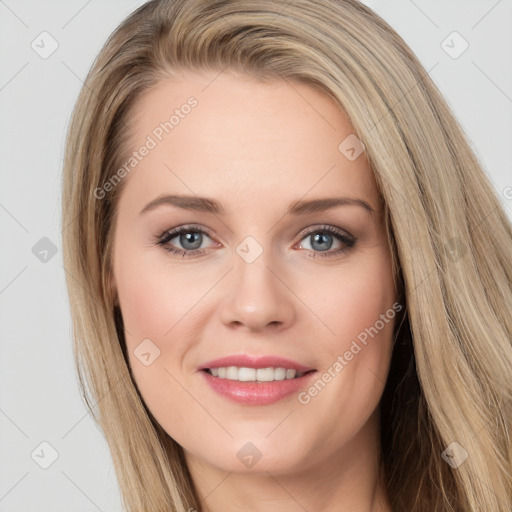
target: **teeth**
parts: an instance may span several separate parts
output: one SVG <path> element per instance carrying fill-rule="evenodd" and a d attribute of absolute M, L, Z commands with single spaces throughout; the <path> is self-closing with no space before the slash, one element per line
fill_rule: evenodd
<path fill-rule="evenodd" d="M 235 380 L 246 382 L 252 382 L 256 381 L 261 382 L 288 380 L 301 377 L 306 372 L 299 372 L 294 369 L 286 369 L 281 367 L 275 368 L 261 368 L 257 369 L 244 367 L 229 366 L 231 367 L 221 367 L 208 369 L 208 371 L 212 376 L 224 379 Z"/>
<path fill-rule="evenodd" d="M 243 381 L 255 381 L 256 379 L 256 373 L 257 373 L 256 369 L 252 368 L 247 368 L 244 367 L 235 369 L 238 371 L 238 380 Z"/>
<path fill-rule="evenodd" d="M 286 380 L 287 379 L 291 379 L 295 377 L 297 372 L 293 369 L 287 369 L 285 373 Z"/>

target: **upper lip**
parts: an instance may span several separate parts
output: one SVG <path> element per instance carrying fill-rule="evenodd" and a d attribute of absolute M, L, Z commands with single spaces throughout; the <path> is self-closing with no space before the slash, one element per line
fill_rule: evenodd
<path fill-rule="evenodd" d="M 314 370 L 314 368 L 303 365 L 295 361 L 275 355 L 255 356 L 247 354 L 235 354 L 206 362 L 199 366 L 197 370 L 202 370 L 214 368 L 234 366 L 239 367 L 256 368 L 254 369 L 271 367 L 276 368 L 294 369 L 301 372 L 305 372 Z"/>

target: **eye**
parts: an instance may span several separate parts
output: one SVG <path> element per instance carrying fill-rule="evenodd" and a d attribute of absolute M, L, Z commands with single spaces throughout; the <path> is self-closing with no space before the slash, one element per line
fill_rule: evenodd
<path fill-rule="evenodd" d="M 311 249 L 305 248 L 312 251 L 313 251 L 312 257 L 320 256 L 321 257 L 329 257 L 339 255 L 349 250 L 355 245 L 356 239 L 342 230 L 333 226 L 323 225 L 324 226 L 308 228 L 305 234 L 302 234 L 301 240 L 308 240 Z M 330 250 L 333 244 L 333 238 L 342 246 L 334 250 Z"/>
<path fill-rule="evenodd" d="M 312 252 L 312 257 L 329 257 L 341 254 L 347 251 L 355 245 L 356 239 L 350 235 L 336 227 L 327 225 L 323 225 L 310 228 L 301 236 L 300 241 L 305 240 L 309 241 L 310 248 L 305 248 Z M 161 246 L 167 251 L 174 254 L 189 258 L 195 257 L 207 253 L 207 249 L 202 246 L 205 241 L 205 237 L 211 239 L 207 231 L 196 226 L 184 225 L 163 233 L 157 238 L 156 244 Z M 341 247 L 334 250 L 330 250 L 333 245 L 333 238 Z M 217 246 L 221 245 L 216 242 Z M 182 248 L 177 247 L 179 244 Z"/>
<path fill-rule="evenodd" d="M 193 257 L 198 256 L 207 252 L 201 246 L 203 245 L 204 237 L 210 238 L 204 229 L 193 226 L 181 226 L 179 227 L 165 232 L 160 236 L 158 238 L 157 244 L 162 246 L 167 251 L 185 257 Z M 170 243 L 175 239 L 184 249 L 176 248 L 175 244 Z"/>

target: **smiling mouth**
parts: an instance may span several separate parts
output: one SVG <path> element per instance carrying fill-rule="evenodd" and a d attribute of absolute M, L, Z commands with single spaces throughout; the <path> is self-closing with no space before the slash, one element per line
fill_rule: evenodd
<path fill-rule="evenodd" d="M 254 368 L 230 366 L 228 367 L 206 368 L 202 370 L 214 377 L 221 379 L 238 381 L 243 382 L 267 382 L 297 379 L 316 370 L 305 371 L 298 371 L 294 369 L 288 369 L 281 367 Z"/>

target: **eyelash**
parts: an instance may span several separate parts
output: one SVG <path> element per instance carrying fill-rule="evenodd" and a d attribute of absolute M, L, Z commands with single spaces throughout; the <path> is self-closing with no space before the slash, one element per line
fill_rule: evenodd
<path fill-rule="evenodd" d="M 169 241 L 181 234 L 191 232 L 205 234 L 211 237 L 208 231 L 193 225 L 186 225 L 170 230 L 164 231 L 161 235 L 156 238 L 156 245 L 162 246 L 164 250 L 174 254 L 189 258 L 200 256 L 206 253 L 207 249 L 184 250 L 175 248 L 169 245 Z M 321 257 L 332 257 L 343 254 L 351 249 L 356 244 L 356 239 L 345 235 L 344 232 L 332 226 L 326 225 L 309 228 L 302 235 L 299 242 L 314 233 L 328 233 L 332 235 L 346 246 L 333 251 L 321 251 L 307 250 L 313 253 L 313 259 L 318 255 Z"/>

